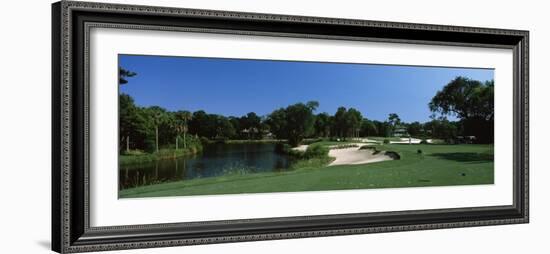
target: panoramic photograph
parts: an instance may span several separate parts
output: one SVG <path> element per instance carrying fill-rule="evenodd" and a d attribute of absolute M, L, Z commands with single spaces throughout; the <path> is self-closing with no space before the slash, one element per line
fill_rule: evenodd
<path fill-rule="evenodd" d="M 321 191 L 364 189 L 494 184 L 494 69 L 453 67 L 413 66 L 370 64 L 168 56 L 128 55 L 120 54 L 119 58 L 118 103 L 119 198 L 129 198 L 256 193 Z"/>

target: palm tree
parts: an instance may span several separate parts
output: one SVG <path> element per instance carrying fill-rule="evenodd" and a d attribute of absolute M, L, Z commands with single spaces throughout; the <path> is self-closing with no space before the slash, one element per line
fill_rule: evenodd
<path fill-rule="evenodd" d="M 172 122 L 170 116 L 166 110 L 165 109 L 158 106 L 152 106 L 148 108 L 147 107 L 147 111 L 150 118 L 151 117 L 152 121 L 151 122 L 154 127 L 155 131 L 155 148 L 157 152 L 160 150 L 159 145 L 159 127 L 162 126 L 168 126 L 172 125 L 171 122 Z"/>
<path fill-rule="evenodd" d="M 174 122 L 173 127 L 175 130 L 177 135 L 175 140 L 176 150 L 180 149 L 179 148 L 178 145 L 178 141 L 180 134 L 183 130 L 183 126 L 176 118 L 175 124 Z"/>
<path fill-rule="evenodd" d="M 164 124 L 169 123 L 168 118 L 168 116 L 165 110 L 161 108 L 153 107 L 153 123 L 155 127 L 155 136 L 156 150 L 158 153 L 159 149 L 159 126 Z"/>
<path fill-rule="evenodd" d="M 184 135 L 184 148 L 186 148 L 186 134 L 188 130 L 188 120 L 189 122 L 192 118 L 192 114 L 188 111 L 183 111 L 181 115 L 181 119 L 183 120 L 183 130 L 182 128 Z"/>
<path fill-rule="evenodd" d="M 155 126 L 155 136 L 156 152 L 159 152 L 159 145 L 158 128 L 162 121 L 162 113 L 158 112 L 154 115 L 153 120 L 153 122 Z"/>
<path fill-rule="evenodd" d="M 186 148 L 187 147 L 186 142 L 186 136 L 188 129 L 188 121 L 192 119 L 192 114 L 188 111 L 178 111 L 176 114 L 176 125 L 175 123 L 176 132 L 178 133 L 178 137 L 176 139 L 176 149 L 178 149 L 178 143 L 177 139 L 179 138 L 179 134 L 181 133 L 185 134 L 183 135 L 184 143 L 184 148 Z"/>
<path fill-rule="evenodd" d="M 397 126 L 401 124 L 401 120 L 397 114 L 395 113 L 390 113 L 388 119 L 389 124 L 390 122 L 392 134 L 391 133 L 392 137 L 394 133 Z"/>

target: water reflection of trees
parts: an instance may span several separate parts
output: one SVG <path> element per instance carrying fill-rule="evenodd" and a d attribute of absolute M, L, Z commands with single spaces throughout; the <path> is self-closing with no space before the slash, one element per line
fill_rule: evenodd
<path fill-rule="evenodd" d="M 162 160 L 134 166 L 124 166 L 120 169 L 119 178 L 119 190 L 156 184 L 197 178 L 212 177 L 227 174 L 246 174 L 272 171 L 273 172 L 280 172 L 288 169 L 290 163 L 287 157 L 274 153 L 274 145 L 260 144 L 248 145 L 216 145 L 206 149 L 201 155 L 195 156 L 182 157 L 175 159 Z"/>

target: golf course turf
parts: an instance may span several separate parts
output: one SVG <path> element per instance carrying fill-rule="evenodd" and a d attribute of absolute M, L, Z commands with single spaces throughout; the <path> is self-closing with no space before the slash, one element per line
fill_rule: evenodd
<path fill-rule="evenodd" d="M 350 165 L 324 166 L 328 163 L 316 159 L 300 162 L 299 168 L 292 171 L 248 174 L 242 175 L 227 175 L 216 177 L 186 180 L 143 186 L 119 191 L 119 198 L 159 197 L 166 196 L 207 195 L 223 194 L 287 192 L 358 189 L 462 185 L 493 184 L 494 178 L 493 145 L 464 144 L 458 145 L 404 144 L 378 145 L 378 150 L 398 152 L 400 159 L 366 164 Z"/>

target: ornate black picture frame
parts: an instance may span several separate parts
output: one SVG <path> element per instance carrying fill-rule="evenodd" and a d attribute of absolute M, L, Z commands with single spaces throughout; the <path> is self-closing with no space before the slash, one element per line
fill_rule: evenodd
<path fill-rule="evenodd" d="M 528 74 L 529 70 L 528 31 L 372 21 L 233 12 L 80 2 L 62 1 L 53 4 L 52 11 L 52 250 L 65 253 L 202 244 L 356 234 L 523 223 L 528 223 L 529 186 L 528 173 L 529 152 L 528 117 Z M 87 35 L 91 27 L 113 27 L 133 29 L 176 31 L 196 31 L 219 33 L 383 42 L 432 45 L 446 45 L 512 49 L 514 57 L 513 91 L 514 151 L 513 165 L 514 181 L 513 206 L 468 207 L 464 208 L 328 215 L 218 221 L 102 227 L 91 227 L 89 223 L 90 207 L 88 156 L 89 151 L 88 134 L 89 123 L 88 90 L 88 46 Z"/>

